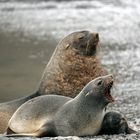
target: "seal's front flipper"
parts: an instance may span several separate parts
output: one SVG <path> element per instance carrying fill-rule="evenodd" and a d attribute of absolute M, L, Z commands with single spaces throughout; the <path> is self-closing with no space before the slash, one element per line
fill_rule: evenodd
<path fill-rule="evenodd" d="M 130 128 L 124 115 L 118 112 L 108 112 L 107 114 L 106 112 L 102 125 L 101 130 L 99 134 L 105 134 L 109 135 L 114 134 L 122 134 L 120 133 L 128 134 L 137 133 L 136 131 Z"/>

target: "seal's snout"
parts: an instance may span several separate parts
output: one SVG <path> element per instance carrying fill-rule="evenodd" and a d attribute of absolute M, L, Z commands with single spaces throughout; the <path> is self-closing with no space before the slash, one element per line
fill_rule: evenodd
<path fill-rule="evenodd" d="M 114 78 L 112 74 L 108 75 L 107 75 L 106 79 L 107 83 L 111 89 L 112 85 L 113 87 Z"/>
<path fill-rule="evenodd" d="M 108 75 L 109 78 L 113 80 L 114 78 L 112 74 Z"/>

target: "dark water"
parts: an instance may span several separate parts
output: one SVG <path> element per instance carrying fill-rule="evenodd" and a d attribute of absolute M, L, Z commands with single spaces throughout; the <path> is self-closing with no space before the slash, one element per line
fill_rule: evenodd
<path fill-rule="evenodd" d="M 35 90 L 41 77 L 41 74 L 53 51 L 58 41 L 66 35 L 74 31 L 81 30 L 87 30 L 99 32 L 102 47 L 101 52 L 103 63 L 108 69 L 112 73 L 116 76 L 117 82 L 114 91 L 117 100 L 111 108 L 123 112 L 129 120 L 132 126 L 136 125 L 138 130 L 140 130 L 140 57 L 140 0 L 113 0 L 73 1 L 69 2 L 65 1 L 58 2 L 54 1 L 19 1 L 0 1 L 0 98 L 0 102 L 7 100 L 28 94 Z"/>

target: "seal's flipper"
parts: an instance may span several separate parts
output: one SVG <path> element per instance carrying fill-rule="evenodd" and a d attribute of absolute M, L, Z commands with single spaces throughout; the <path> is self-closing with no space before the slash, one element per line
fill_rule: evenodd
<path fill-rule="evenodd" d="M 15 133 L 11 134 L 5 134 L 2 136 L 7 137 L 39 137 L 37 133 L 22 133 L 18 134 Z"/>
<path fill-rule="evenodd" d="M 2 136 L 9 137 L 37 137 L 50 136 L 48 137 L 52 136 L 51 137 L 57 136 L 55 132 L 55 130 L 53 124 L 54 123 L 49 123 L 44 125 L 40 128 L 40 129 L 35 132 L 25 133 L 17 133 L 13 131 L 9 128 L 7 128 L 7 130 L 5 134 Z"/>
<path fill-rule="evenodd" d="M 36 132 L 37 136 L 35 137 L 43 137 L 44 136 L 53 137 L 57 136 L 56 131 L 56 129 L 53 123 L 54 122 L 47 122 L 49 123 L 45 124 Z"/>
<path fill-rule="evenodd" d="M 45 133 L 44 132 L 39 130 L 37 132 L 31 133 L 23 133 L 17 134 L 19 133 L 15 134 L 17 133 L 9 134 L 5 134 L 2 136 L 7 137 L 42 137 L 44 135 L 41 135 Z"/>
<path fill-rule="evenodd" d="M 17 133 L 13 131 L 8 127 L 4 135 L 2 136 L 7 137 L 40 137 L 40 133 L 41 134 L 43 133 L 39 131 L 39 130 L 35 132 L 31 133 Z"/>
<path fill-rule="evenodd" d="M 126 133 L 129 134 L 131 134 L 138 133 L 138 132 L 129 127 L 128 128 Z"/>

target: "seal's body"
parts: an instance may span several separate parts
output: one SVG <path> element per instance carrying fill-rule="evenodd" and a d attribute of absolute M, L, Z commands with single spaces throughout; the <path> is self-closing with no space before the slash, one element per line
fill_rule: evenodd
<path fill-rule="evenodd" d="M 16 126 L 17 127 L 18 125 L 18 129 L 17 133 L 21 133 L 22 132 L 24 127 L 26 127 L 26 131 L 30 132 L 37 131 L 37 124 L 39 128 L 39 126 L 41 126 L 47 121 L 53 117 L 58 109 L 68 101 L 72 98 L 62 96 L 54 95 L 47 95 L 49 96 L 44 95 L 32 99 L 28 101 L 24 104 L 16 111 L 18 113 L 14 113 L 12 117 L 12 125 L 10 122 L 11 129 Z M 26 120 L 27 121 L 22 121 L 22 120 Z"/>
<path fill-rule="evenodd" d="M 107 104 L 113 101 L 115 101 L 114 100 L 110 94 L 110 90 L 113 84 L 113 79 L 112 75 L 108 75 L 106 76 L 100 77 L 93 80 L 86 85 L 83 89 L 76 97 L 72 99 L 67 97 L 56 95 L 49 95 L 37 97 L 25 103 L 15 112 L 10 120 L 8 125 L 7 134 L 10 136 L 18 136 L 18 135 L 42 137 L 43 136 L 60 136 L 58 135 L 65 136 L 78 136 L 97 135 L 99 132 L 101 128 L 105 112 L 105 108 Z"/>
<path fill-rule="evenodd" d="M 40 82 L 39 88 L 37 92 L 31 95 L 24 98 L 22 98 L 13 101 L 0 104 L 0 133 L 3 133 L 7 127 L 7 124 L 12 115 L 20 105 L 32 98 L 42 95 L 51 94 L 57 94 L 71 97 L 75 97 L 82 89 L 88 82 L 97 77 L 100 76 L 107 74 L 107 72 L 102 66 L 99 58 L 97 52 L 99 40 L 99 35 L 96 33 L 91 33 L 87 31 L 78 31 L 80 32 L 75 32 L 65 37 L 57 46 L 51 58 L 44 71 L 42 78 Z"/>

